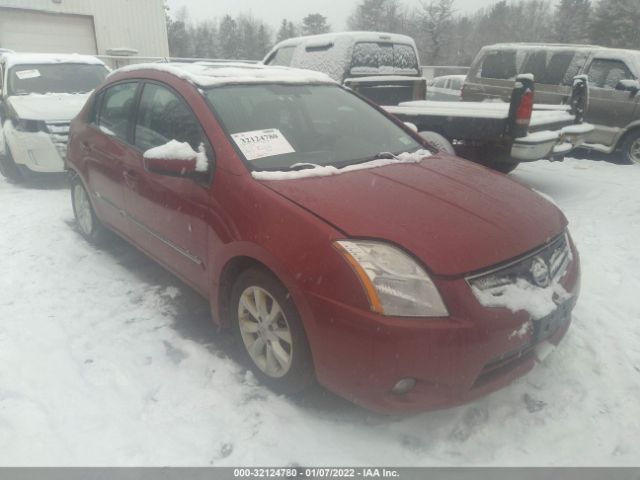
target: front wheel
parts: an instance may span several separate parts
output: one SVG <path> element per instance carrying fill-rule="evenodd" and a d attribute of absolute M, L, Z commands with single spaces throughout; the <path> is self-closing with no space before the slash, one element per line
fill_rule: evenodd
<path fill-rule="evenodd" d="M 231 306 L 234 317 L 236 333 L 247 362 L 252 370 L 262 382 L 278 393 L 290 394 L 302 391 L 314 382 L 313 365 L 309 346 L 303 326 L 291 297 L 282 283 L 268 271 L 252 267 L 240 275 L 233 288 Z"/>
<path fill-rule="evenodd" d="M 622 143 L 621 147 L 621 151 L 623 159 L 628 163 L 633 164 L 640 165 L 640 129 L 629 134 Z"/>
<path fill-rule="evenodd" d="M 24 177 L 14 160 L 8 146 L 5 140 L 5 150 L 4 155 L 0 154 L 0 173 L 11 182 L 18 183 L 24 180 Z"/>
<path fill-rule="evenodd" d="M 80 232 L 84 238 L 93 243 L 98 243 L 103 240 L 106 232 L 102 224 L 96 216 L 88 194 L 82 182 L 77 175 L 71 180 L 71 190 L 72 204 L 76 223 Z"/>

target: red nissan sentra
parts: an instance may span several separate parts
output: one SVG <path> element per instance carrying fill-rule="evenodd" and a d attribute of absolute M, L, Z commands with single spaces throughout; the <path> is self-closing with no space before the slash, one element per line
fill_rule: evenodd
<path fill-rule="evenodd" d="M 434 149 L 404 124 L 318 72 L 240 64 L 155 64 L 131 67 L 115 72 L 95 91 L 71 127 L 68 164 L 72 174 L 72 199 L 79 230 L 88 240 L 98 240 L 105 227 L 121 235 L 210 300 L 214 321 L 234 329 L 247 361 L 257 376 L 277 392 L 293 393 L 316 381 L 355 403 L 383 412 L 414 411 L 452 406 L 500 388 L 532 368 L 565 335 L 579 290 L 579 261 L 562 212 L 538 194 L 503 175 Z"/>

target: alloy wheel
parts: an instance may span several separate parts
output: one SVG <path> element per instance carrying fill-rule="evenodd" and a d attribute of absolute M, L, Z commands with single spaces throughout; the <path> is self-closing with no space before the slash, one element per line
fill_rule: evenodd
<path fill-rule="evenodd" d="M 291 330 L 281 306 L 269 292 L 262 288 L 256 286 L 252 286 L 245 289 L 240 297 L 238 308 L 238 316 L 240 331 L 245 347 L 255 365 L 266 375 L 273 378 L 280 378 L 286 375 L 291 368 L 293 357 L 293 342 Z"/>

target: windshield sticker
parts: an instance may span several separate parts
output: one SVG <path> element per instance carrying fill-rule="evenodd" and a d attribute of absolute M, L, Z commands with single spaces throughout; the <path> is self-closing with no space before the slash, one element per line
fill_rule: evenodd
<path fill-rule="evenodd" d="M 272 156 L 290 153 L 295 153 L 294 149 L 281 132 L 277 129 L 268 129 L 232 134 L 231 136 L 249 162 L 255 160 Z"/>
<path fill-rule="evenodd" d="M 17 71 L 16 76 L 21 80 L 35 78 L 42 76 L 41 75 L 38 69 L 32 69 L 28 70 Z"/>

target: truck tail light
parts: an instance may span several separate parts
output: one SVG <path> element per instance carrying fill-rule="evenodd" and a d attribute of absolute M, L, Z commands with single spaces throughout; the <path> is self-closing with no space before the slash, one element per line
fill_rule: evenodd
<path fill-rule="evenodd" d="M 530 122 L 533 108 L 533 100 L 534 96 L 532 90 L 526 90 L 523 94 L 520 100 L 516 113 L 515 121 L 517 125 L 522 126 L 528 127 Z"/>

